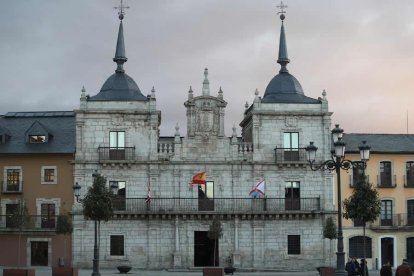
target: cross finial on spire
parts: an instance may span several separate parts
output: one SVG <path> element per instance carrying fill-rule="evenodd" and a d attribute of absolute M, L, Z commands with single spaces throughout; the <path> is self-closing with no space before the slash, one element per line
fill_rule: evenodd
<path fill-rule="evenodd" d="M 124 6 L 123 4 L 123 0 L 121 0 L 120 5 L 116 7 L 113 8 L 118 10 L 118 16 L 121 21 L 125 18 L 124 17 L 125 11 L 123 10 L 130 8 L 129 6 Z"/>
<path fill-rule="evenodd" d="M 285 15 L 283 15 L 287 12 L 285 10 L 288 6 L 283 3 L 283 1 L 282 0 L 279 6 L 278 4 L 277 8 L 281 9 L 280 10 L 277 14 L 281 14 L 280 17 L 281 20 L 283 21 L 285 19 Z"/>

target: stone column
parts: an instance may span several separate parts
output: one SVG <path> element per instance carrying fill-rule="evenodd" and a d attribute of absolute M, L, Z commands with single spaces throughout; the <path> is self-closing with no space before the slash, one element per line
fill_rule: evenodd
<path fill-rule="evenodd" d="M 180 251 L 179 231 L 179 221 L 178 216 L 176 216 L 175 221 L 175 250 L 173 254 L 174 263 L 173 266 L 175 268 L 181 268 L 182 266 L 182 257 Z"/>
<path fill-rule="evenodd" d="M 236 267 L 240 267 L 241 261 L 241 255 L 239 249 L 239 230 L 240 222 L 238 217 L 236 215 L 234 225 L 235 225 L 234 230 L 235 228 L 235 235 L 234 244 L 235 248 L 233 254 L 233 266 Z"/>

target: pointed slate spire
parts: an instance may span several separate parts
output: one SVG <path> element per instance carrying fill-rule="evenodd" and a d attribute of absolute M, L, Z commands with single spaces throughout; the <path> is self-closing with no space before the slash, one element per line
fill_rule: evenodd
<path fill-rule="evenodd" d="M 117 63 L 117 67 L 116 72 L 119 73 L 123 73 L 126 71 L 123 69 L 123 65 L 127 60 L 127 59 L 125 55 L 125 48 L 123 32 L 123 26 L 121 16 L 120 17 L 121 21 L 120 22 L 118 36 L 116 48 L 115 56 L 113 59 L 113 61 Z"/>
<path fill-rule="evenodd" d="M 280 18 L 282 22 L 280 34 L 279 49 L 279 54 L 277 62 L 281 65 L 280 73 L 281 72 L 288 72 L 286 65 L 287 67 L 287 65 L 290 61 L 288 57 L 287 47 L 284 26 L 284 21 L 285 17 L 284 13 L 286 13 L 284 10 L 287 6 L 282 3 L 284 2 L 281 2 L 280 6 L 277 6 L 282 10 L 278 13 L 281 14 Z"/>
<path fill-rule="evenodd" d="M 203 86 L 202 95 L 205 96 L 209 96 L 210 94 L 209 81 L 207 77 L 208 75 L 208 70 L 206 67 L 204 71 L 205 78 L 203 82 Z"/>

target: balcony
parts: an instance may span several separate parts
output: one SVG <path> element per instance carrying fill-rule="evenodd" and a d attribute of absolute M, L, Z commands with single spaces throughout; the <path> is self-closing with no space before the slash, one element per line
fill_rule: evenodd
<path fill-rule="evenodd" d="M 400 228 L 413 227 L 414 229 L 414 214 L 400 213 L 399 214 L 395 214 L 378 218 L 376 221 L 370 224 L 371 229 L 381 229 Z"/>
<path fill-rule="evenodd" d="M 113 201 L 115 212 L 122 212 L 140 214 L 179 214 L 183 213 L 188 214 L 196 214 L 209 212 L 223 214 L 264 214 L 287 213 L 299 213 L 320 211 L 320 198 L 315 198 L 286 199 L 284 198 L 262 198 L 258 199 L 248 198 L 221 198 L 209 199 L 187 198 L 151 198 L 151 202 L 146 202 L 146 198 L 130 198 L 122 199 L 118 198 Z"/>
<path fill-rule="evenodd" d="M 305 148 L 295 148 L 297 149 L 291 148 L 276 148 L 274 149 L 275 153 L 275 161 L 277 164 L 290 163 L 307 163 L 307 157 Z"/>
<path fill-rule="evenodd" d="M 2 181 L 2 193 L 5 194 L 21 194 L 23 190 L 23 181 Z"/>
<path fill-rule="evenodd" d="M 120 148 L 106 147 L 100 147 L 98 148 L 99 154 L 99 160 L 100 162 L 107 161 L 131 161 L 135 159 L 135 147 L 124 147 Z"/>
<path fill-rule="evenodd" d="M 406 175 L 403 176 L 404 186 L 406 188 L 414 188 L 414 177 L 413 177 L 410 175 L 406 176 Z"/>
<path fill-rule="evenodd" d="M 174 157 L 175 149 L 174 141 L 161 141 L 163 142 L 158 142 L 157 151 L 158 151 L 158 155 L 161 160 L 169 160 L 173 155 Z"/>
<path fill-rule="evenodd" d="M 56 216 L 32 215 L 28 215 L 11 214 L 7 215 L 0 215 L 0 231 L 55 231 L 57 218 Z"/>
<path fill-rule="evenodd" d="M 377 175 L 377 187 L 380 188 L 395 188 L 396 186 L 396 175 L 383 175 L 379 174 L 381 175 Z"/>

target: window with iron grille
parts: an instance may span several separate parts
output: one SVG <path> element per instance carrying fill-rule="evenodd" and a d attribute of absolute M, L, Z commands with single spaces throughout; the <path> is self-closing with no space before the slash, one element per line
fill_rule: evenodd
<path fill-rule="evenodd" d="M 6 191 L 10 191 L 12 192 L 19 191 L 20 189 L 20 169 L 7 169 L 7 176 Z"/>
<path fill-rule="evenodd" d="M 124 256 L 124 236 L 122 235 L 111 235 L 110 238 L 110 255 L 113 256 Z"/>
<path fill-rule="evenodd" d="M 44 172 L 44 181 L 47 182 L 54 182 L 55 180 L 55 170 L 53 169 L 45 169 Z"/>
<path fill-rule="evenodd" d="M 349 239 L 349 256 L 355 257 L 358 258 L 364 258 L 364 237 L 362 236 L 356 236 Z M 365 237 L 365 258 L 372 258 L 372 239 L 368 237 Z"/>
<path fill-rule="evenodd" d="M 288 255 L 300 255 L 301 253 L 300 235 L 288 235 Z"/>

